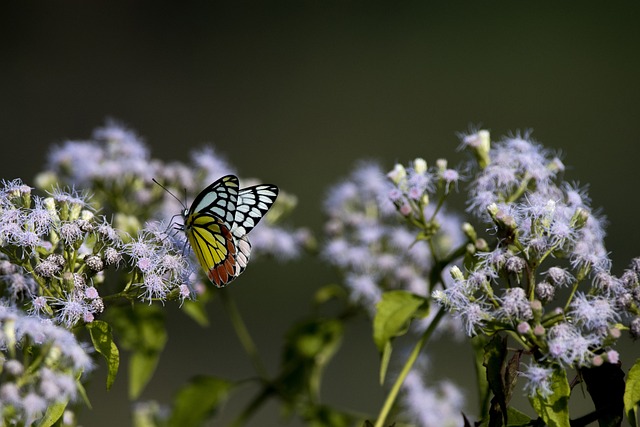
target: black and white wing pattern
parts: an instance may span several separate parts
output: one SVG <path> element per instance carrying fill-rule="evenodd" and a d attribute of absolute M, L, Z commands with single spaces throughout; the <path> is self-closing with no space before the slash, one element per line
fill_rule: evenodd
<path fill-rule="evenodd" d="M 234 223 L 231 230 L 236 242 L 237 252 L 236 259 L 239 270 L 238 275 L 242 273 L 246 267 L 250 258 L 251 250 L 251 245 L 247 237 L 247 235 L 257 224 L 267 212 L 276 200 L 279 191 L 277 186 L 269 184 L 262 184 L 241 189 L 238 196 L 238 202 L 236 207 Z"/>

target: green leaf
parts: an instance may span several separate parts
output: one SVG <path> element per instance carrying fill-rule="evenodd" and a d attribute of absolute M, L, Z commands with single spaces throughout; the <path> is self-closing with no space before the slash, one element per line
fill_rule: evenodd
<path fill-rule="evenodd" d="M 228 395 L 233 385 L 231 382 L 217 378 L 205 376 L 198 376 L 191 379 L 188 384 L 181 388 L 174 401 L 173 409 L 169 421 L 169 426 L 182 427 L 201 426 L 209 418 L 214 415 L 216 411 Z"/>
<path fill-rule="evenodd" d="M 332 299 L 336 299 L 343 300 L 347 298 L 347 293 L 344 287 L 336 284 L 328 284 L 320 288 L 315 292 L 313 300 L 314 304 L 319 305 L 324 303 Z"/>
<path fill-rule="evenodd" d="M 206 311 L 206 306 L 203 300 L 197 299 L 199 300 L 185 300 L 182 306 L 182 310 L 191 318 L 202 327 L 205 327 L 209 325 L 209 320 Z"/>
<path fill-rule="evenodd" d="M 377 309 L 373 324 L 373 338 L 381 356 L 380 379 L 380 383 L 384 382 L 392 350 L 391 341 L 395 337 L 403 335 L 408 329 L 411 320 L 417 317 L 425 317 L 428 313 L 428 302 L 425 298 L 406 291 L 398 290 L 384 292 L 381 299 L 376 306 Z"/>
<path fill-rule="evenodd" d="M 512 407 L 508 407 L 507 411 L 508 421 L 507 427 L 523 427 L 532 426 L 532 419 L 528 416 L 520 411 Z M 489 427 L 489 420 L 485 418 L 478 427 Z M 470 423 L 465 425 L 471 425 Z"/>
<path fill-rule="evenodd" d="M 100 320 L 95 320 L 92 322 L 85 325 L 89 331 L 93 345 L 97 352 L 106 359 L 108 371 L 106 385 L 107 390 L 109 390 L 115 380 L 119 366 L 119 352 L 117 347 L 113 340 L 112 329 L 108 323 Z"/>
<path fill-rule="evenodd" d="M 59 402 L 49 406 L 48 407 L 42 419 L 40 419 L 36 426 L 39 427 L 51 427 L 61 418 L 68 403 L 68 400 L 64 400 L 66 401 Z"/>
<path fill-rule="evenodd" d="M 314 400 L 318 399 L 321 377 L 324 369 L 339 347 L 343 334 L 343 326 L 341 322 L 335 319 L 314 318 L 295 324 L 287 334 L 282 359 L 281 373 L 276 381 L 276 387 L 282 395 L 291 409 L 298 400 Z"/>
<path fill-rule="evenodd" d="M 390 342 L 392 338 L 402 335 L 407 331 L 411 319 L 418 317 L 423 317 L 428 313 L 424 308 L 427 303 L 426 298 L 401 290 L 384 292 L 379 303 L 378 301 L 376 314 L 374 320 L 374 328 L 373 335 L 374 341 L 380 353 L 383 353 L 386 345 Z"/>
<path fill-rule="evenodd" d="M 508 427 L 519 427 L 530 426 L 532 421 L 530 417 L 518 410 L 512 407 L 507 408 L 508 421 Z"/>
<path fill-rule="evenodd" d="M 198 294 L 196 300 L 185 300 L 181 308 L 185 313 L 201 326 L 205 327 L 209 325 L 209 321 L 206 309 L 207 304 L 212 301 L 215 295 L 212 291 L 211 287 L 207 287 L 204 291 Z"/>
<path fill-rule="evenodd" d="M 122 346 L 132 352 L 129 364 L 129 395 L 131 399 L 136 399 L 140 394 L 152 376 L 157 366 L 160 355 L 166 343 L 167 338 L 164 323 L 164 313 L 158 306 L 138 305 L 131 307 L 112 308 L 109 314 L 110 323 L 117 331 L 122 340 Z"/>
<path fill-rule="evenodd" d="M 328 426 L 335 427 L 352 427 L 356 419 L 354 416 L 329 406 L 313 404 L 311 404 L 301 410 L 301 415 L 307 427 L 324 427 Z"/>
<path fill-rule="evenodd" d="M 488 342 L 488 337 L 481 335 L 477 335 L 471 339 L 471 341 L 474 353 L 474 364 L 478 391 L 478 395 L 480 411 L 480 418 L 483 419 L 488 415 L 490 396 L 490 390 L 487 378 L 486 369 L 484 366 L 484 349 Z"/>
<path fill-rule="evenodd" d="M 546 397 L 541 396 L 538 392 L 534 397 L 529 397 L 530 402 L 535 411 L 549 427 L 570 427 L 568 405 L 570 390 L 565 371 L 559 367 L 555 367 L 550 380 L 551 384 L 552 394 Z"/>
<path fill-rule="evenodd" d="M 159 353 L 155 352 L 146 353 L 140 351 L 136 351 L 131 356 L 129 364 L 129 374 L 130 378 L 129 385 L 129 395 L 132 400 L 138 398 L 148 382 L 152 378 L 159 361 Z"/>
<path fill-rule="evenodd" d="M 640 402 L 640 359 L 637 359 L 628 374 L 624 396 L 624 407 L 629 422 L 632 427 L 637 427 L 637 407 Z"/>

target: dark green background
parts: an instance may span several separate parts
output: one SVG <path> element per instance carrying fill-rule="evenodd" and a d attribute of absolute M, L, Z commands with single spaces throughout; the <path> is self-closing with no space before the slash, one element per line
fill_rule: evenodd
<path fill-rule="evenodd" d="M 569 179 L 589 183 L 594 206 L 602 206 L 611 223 L 607 242 L 618 274 L 638 251 L 637 202 L 640 81 L 640 8 L 633 2 L 554 3 L 550 2 L 389 2 L 311 1 L 244 3 L 200 2 L 189 5 L 176 2 L 45 1 L 41 2 L 4 2 L 0 7 L 0 145 L 2 156 L 1 178 L 21 177 L 28 182 L 43 167 L 49 145 L 68 139 L 83 139 L 107 117 L 118 118 L 138 131 L 152 148 L 153 156 L 166 160 L 186 160 L 189 150 L 210 142 L 236 166 L 242 176 L 257 176 L 299 196 L 300 204 L 291 222 L 310 227 L 320 236 L 322 224 L 321 203 L 329 185 L 348 174 L 357 158 L 379 159 L 388 167 L 421 156 L 432 162 L 439 157 L 460 160 L 455 133 L 481 123 L 497 137 L 507 132 L 532 128 L 536 139 L 562 152 Z M 330 269 L 309 258 L 293 264 L 255 263 L 231 289 L 270 367 L 274 369 L 286 326 L 307 312 L 312 291 L 335 278 Z M 193 374 L 204 373 L 240 378 L 252 373 L 219 305 L 210 307 L 214 326 L 202 331 L 168 304 L 171 322 L 169 345 L 145 397 L 168 402 L 176 387 Z M 377 384 L 377 360 L 367 324 L 363 321 L 349 329 L 340 358 L 330 365 L 323 395 L 327 402 L 363 411 L 377 412 L 383 396 Z M 129 424 L 124 370 L 110 393 L 103 392 L 104 372 L 100 372 L 89 390 L 94 409 L 83 413 L 82 424 L 91 427 Z M 458 381 L 468 380 L 471 372 L 464 346 L 439 343 L 433 363 L 440 375 L 455 374 Z M 258 414 L 251 426 L 279 425 L 278 408 L 273 405 Z M 242 403 L 234 398 L 224 410 L 225 421 Z M 637 353 L 623 360 L 627 369 Z"/>

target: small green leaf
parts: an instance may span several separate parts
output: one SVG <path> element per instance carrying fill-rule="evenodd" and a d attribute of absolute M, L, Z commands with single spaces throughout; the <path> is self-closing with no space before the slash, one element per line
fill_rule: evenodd
<path fill-rule="evenodd" d="M 113 308 L 109 314 L 110 324 L 117 330 L 122 346 L 132 352 L 129 367 L 129 394 L 131 399 L 136 399 L 140 394 L 152 376 L 158 363 L 160 355 L 166 343 L 167 337 L 164 322 L 164 313 L 159 307 L 138 304 L 132 307 Z"/>
<path fill-rule="evenodd" d="M 510 406 L 507 410 L 508 420 L 508 427 L 519 427 L 530 426 L 532 421 L 530 417 L 516 409 Z"/>
<path fill-rule="evenodd" d="M 382 358 L 380 373 L 380 382 L 383 384 L 392 350 L 391 341 L 395 337 L 403 335 L 408 329 L 411 320 L 417 317 L 424 317 L 428 312 L 428 303 L 425 298 L 406 291 L 398 290 L 384 292 L 380 301 L 378 302 L 373 324 L 373 338 Z"/>
<path fill-rule="evenodd" d="M 528 416 L 520 411 L 510 406 L 507 410 L 508 422 L 507 427 L 528 427 L 532 426 L 532 419 Z M 489 427 L 489 419 L 485 419 L 476 427 Z M 471 426 L 468 422 L 464 425 Z"/>
<path fill-rule="evenodd" d="M 39 427 L 51 427 L 61 418 L 68 403 L 68 399 L 64 401 L 55 403 L 55 404 L 48 406 L 46 411 L 42 419 L 40 419 L 36 426 Z"/>
<path fill-rule="evenodd" d="M 231 382 L 217 378 L 205 376 L 198 376 L 191 379 L 188 384 L 179 391 L 174 401 L 173 410 L 170 417 L 168 425 L 172 427 L 192 427 L 201 426 L 209 418 L 214 415 L 217 410 L 228 395 L 233 385 Z"/>
<path fill-rule="evenodd" d="M 313 404 L 311 404 L 301 410 L 301 415 L 304 420 L 307 427 L 324 427 L 328 426 L 335 427 L 354 427 L 355 417 L 352 415 L 329 406 Z"/>
<path fill-rule="evenodd" d="M 96 351 L 104 357 L 107 363 L 108 371 L 106 385 L 107 390 L 109 390 L 115 380 L 119 366 L 119 352 L 117 347 L 113 340 L 112 329 L 108 323 L 100 320 L 95 320 L 92 322 L 87 324 L 86 326 L 90 333 L 92 342 Z"/>
<path fill-rule="evenodd" d="M 549 427 L 570 427 L 568 405 L 570 390 L 565 371 L 559 367 L 555 367 L 550 380 L 551 384 L 552 394 L 546 397 L 541 396 L 538 392 L 535 397 L 529 397 L 530 402 L 535 411 Z"/>
<path fill-rule="evenodd" d="M 300 400 L 314 400 L 318 399 L 321 377 L 324 369 L 340 346 L 343 334 L 343 326 L 341 322 L 335 319 L 312 318 L 308 320 L 295 324 L 287 334 L 282 359 L 281 373 L 277 380 L 276 387 L 283 397 L 287 405 L 286 409 L 293 409 L 293 405 Z"/>
<path fill-rule="evenodd" d="M 202 327 L 205 327 L 209 325 L 209 320 L 206 311 L 206 306 L 204 302 L 199 299 L 194 301 L 192 300 L 185 300 L 182 306 L 182 310 L 191 318 Z"/>
<path fill-rule="evenodd" d="M 209 325 L 209 321 L 206 309 L 207 304 L 212 301 L 216 294 L 212 291 L 211 287 L 207 287 L 204 291 L 198 294 L 196 300 L 185 300 L 181 308 L 185 313 L 201 326 L 205 327 Z"/>
<path fill-rule="evenodd" d="M 138 398 L 146 385 L 153 375 L 158 364 L 160 354 L 157 352 L 146 353 L 141 351 L 136 351 L 131 356 L 129 364 L 129 375 L 130 379 L 129 384 L 129 395 L 132 400 Z"/>
<path fill-rule="evenodd" d="M 474 352 L 474 361 L 477 385 L 480 410 L 480 418 L 483 419 L 488 415 L 490 396 L 490 390 L 487 378 L 486 369 L 484 365 L 484 348 L 488 342 L 488 337 L 481 335 L 477 335 L 471 339 Z"/>
<path fill-rule="evenodd" d="M 380 353 L 384 351 L 386 344 L 393 338 L 402 335 L 407 331 L 410 320 L 416 317 L 423 317 L 427 313 L 420 309 L 426 304 L 426 298 L 404 291 L 399 290 L 384 292 L 381 299 L 377 305 L 377 309 L 374 321 L 374 341 Z"/>
<path fill-rule="evenodd" d="M 640 402 L 640 359 L 637 359 L 628 374 L 624 396 L 624 405 L 628 420 L 632 427 L 637 427 L 637 416 L 638 414 L 637 407 Z"/>
<path fill-rule="evenodd" d="M 323 286 L 315 292 L 313 300 L 315 305 L 319 305 L 324 303 L 332 299 L 346 299 L 347 294 L 343 286 L 335 284 L 330 284 Z"/>

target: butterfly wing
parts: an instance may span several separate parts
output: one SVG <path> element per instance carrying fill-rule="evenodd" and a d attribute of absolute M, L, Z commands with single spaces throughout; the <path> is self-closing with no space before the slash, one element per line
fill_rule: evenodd
<path fill-rule="evenodd" d="M 199 213 L 212 215 L 227 223 L 229 227 L 234 223 L 236 206 L 238 201 L 239 189 L 239 182 L 237 177 L 233 175 L 228 175 L 219 179 L 199 193 L 193 202 L 189 210 L 189 214 Z"/>
<path fill-rule="evenodd" d="M 218 218 L 205 214 L 194 213 L 188 217 L 188 225 L 185 229 L 189 242 L 200 264 L 207 276 L 216 287 L 224 287 L 236 277 L 239 269 L 236 257 L 237 250 L 234 238 L 226 224 Z"/>
<path fill-rule="evenodd" d="M 269 184 L 262 184 L 241 189 L 238 195 L 233 224 L 231 230 L 235 237 L 241 238 L 249 233 L 267 212 L 276 200 L 279 190 L 277 186 Z"/>
<path fill-rule="evenodd" d="M 237 265 L 237 275 L 241 274 L 247 266 L 251 252 L 251 245 L 247 237 L 247 235 L 263 217 L 276 200 L 279 191 L 277 186 L 269 184 L 262 184 L 241 189 L 238 196 L 238 200 L 235 213 L 234 222 L 231 231 L 235 238 L 237 253 L 236 257 Z"/>
<path fill-rule="evenodd" d="M 231 232 L 231 228 L 235 218 L 235 210 L 238 199 L 239 187 L 238 178 L 232 175 L 227 175 L 216 181 L 198 194 L 188 211 L 184 213 L 184 229 L 190 244 L 201 266 L 214 285 L 218 287 L 224 287 L 239 274 L 240 268 L 236 259 L 237 252 L 235 238 Z"/>

